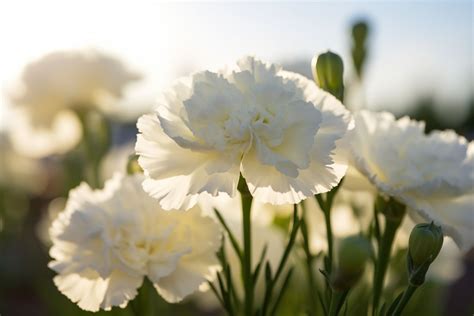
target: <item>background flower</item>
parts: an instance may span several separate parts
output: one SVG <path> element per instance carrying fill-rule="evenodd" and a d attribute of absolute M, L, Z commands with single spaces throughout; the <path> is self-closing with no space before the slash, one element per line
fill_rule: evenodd
<path fill-rule="evenodd" d="M 137 288 L 141 286 L 144 276 L 148 277 L 162 297 L 169 302 L 179 301 L 199 288 L 214 276 L 218 265 L 215 253 L 220 245 L 220 231 L 218 226 L 211 218 L 202 216 L 199 209 L 194 208 L 187 212 L 168 212 L 157 207 L 156 201 L 148 196 L 141 188 L 142 176 L 123 176 L 117 175 L 106 183 L 104 189 L 94 191 L 86 184 L 82 184 L 71 192 L 64 212 L 59 215 L 50 228 L 50 234 L 53 244 L 49 254 L 54 258 L 48 265 L 59 274 L 53 280 L 59 290 L 83 309 L 91 311 L 102 309 L 108 310 L 114 306 L 124 307 L 137 293 Z"/>
<path fill-rule="evenodd" d="M 474 245 L 474 233 L 472 229 L 474 221 L 474 144 L 451 131 L 435 132 L 424 135 L 424 123 L 411 120 L 407 117 L 396 120 L 393 115 L 386 112 L 378 113 L 362 111 L 355 115 L 355 127 L 351 144 L 356 166 L 380 191 L 396 198 L 405 203 L 409 208 L 409 213 L 415 222 L 428 222 L 433 221 L 442 226 L 444 233 L 452 237 L 460 248 L 467 251 Z"/>
<path fill-rule="evenodd" d="M 18 150 L 33 156 L 44 156 L 57 153 L 64 153 L 76 145 L 81 136 L 80 127 L 77 119 L 70 111 L 83 111 L 89 109 L 99 109 L 106 112 L 111 110 L 117 99 L 121 97 L 124 89 L 127 84 L 140 78 L 138 74 L 129 71 L 119 60 L 96 51 L 61 51 L 51 53 L 25 67 L 17 91 L 10 97 L 15 107 L 15 124 L 10 125 L 12 138 Z"/>
<path fill-rule="evenodd" d="M 223 193 L 234 197 L 240 172 L 246 180 L 250 191 L 257 201 L 274 204 L 296 203 L 309 196 L 328 191 L 340 181 L 346 170 L 346 162 L 336 151 L 336 144 L 342 146 L 341 140 L 346 132 L 349 122 L 349 114 L 335 98 L 319 89 L 315 84 L 302 76 L 281 70 L 278 66 L 266 63 L 252 57 L 246 57 L 238 61 L 236 68 L 219 73 L 201 72 L 179 81 L 165 95 L 154 114 L 143 116 L 138 122 L 139 133 L 136 149 L 140 157 L 139 162 L 149 178 L 144 182 L 144 189 L 158 200 L 164 208 L 188 208 L 197 202 L 199 195 L 217 196 Z"/>

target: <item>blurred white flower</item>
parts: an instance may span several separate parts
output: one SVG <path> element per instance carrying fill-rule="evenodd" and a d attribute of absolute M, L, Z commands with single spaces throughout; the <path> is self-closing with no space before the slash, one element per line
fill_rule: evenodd
<path fill-rule="evenodd" d="M 159 104 L 156 113 L 144 116 L 138 120 L 139 133 L 136 149 L 140 156 L 139 161 L 149 178 L 144 182 L 144 188 L 149 194 L 158 199 L 164 208 L 188 208 L 196 203 L 200 195 L 216 196 L 224 194 L 234 197 L 241 172 L 254 198 L 261 202 L 275 204 L 296 203 L 314 194 L 326 192 L 339 183 L 345 172 L 347 165 L 343 156 L 336 153 L 336 145 L 342 147 L 341 141 L 348 128 L 350 116 L 341 103 L 327 93 L 321 90 L 311 81 L 302 76 L 282 70 L 278 67 L 247 56 L 238 61 L 236 69 L 220 73 L 200 72 L 177 82 Z"/>
<path fill-rule="evenodd" d="M 109 111 L 121 96 L 126 85 L 132 81 L 139 79 L 138 75 L 126 69 L 119 60 L 95 51 L 62 51 L 49 54 L 26 66 L 21 77 L 18 90 L 11 96 L 12 102 L 15 106 L 14 121 L 10 126 L 15 146 L 24 153 L 34 156 L 44 156 L 66 152 L 76 145 L 82 134 L 78 120 L 70 110 L 80 111 L 85 109 L 96 108 L 102 111 Z"/>
<path fill-rule="evenodd" d="M 39 239 L 47 248 L 51 247 L 52 243 L 51 238 L 49 232 L 51 225 L 60 213 L 64 210 L 67 200 L 66 198 L 62 197 L 57 197 L 49 202 L 47 209 L 43 213 L 36 227 L 36 234 Z"/>
<path fill-rule="evenodd" d="M 424 135 L 424 123 L 411 120 L 407 117 L 396 120 L 392 114 L 384 112 L 380 113 L 361 111 L 355 115 L 355 127 L 351 141 L 352 151 L 356 166 L 381 192 L 396 198 L 408 206 L 410 215 L 415 222 L 428 222 L 433 221 L 442 227 L 445 234 L 451 236 L 460 248 L 466 251 L 470 249 L 474 244 L 474 144 L 467 142 L 465 138 L 457 135 L 452 131 L 433 132 L 428 135 Z"/>
<path fill-rule="evenodd" d="M 59 290 L 83 309 L 91 311 L 102 309 L 108 310 L 115 306 L 125 307 L 130 299 L 134 298 L 145 276 L 149 278 L 161 296 L 168 302 L 176 302 L 200 288 L 215 276 L 218 265 L 215 253 L 220 245 L 220 228 L 211 218 L 202 216 L 199 209 L 193 208 L 187 212 L 165 211 L 159 208 L 157 203 L 142 190 L 141 183 L 143 179 L 142 175 L 122 176 L 118 174 L 105 184 L 104 189 L 93 191 L 85 182 L 71 192 L 65 210 L 60 214 L 49 229 L 53 245 L 49 253 L 54 260 L 48 265 L 59 274 L 53 280 Z"/>

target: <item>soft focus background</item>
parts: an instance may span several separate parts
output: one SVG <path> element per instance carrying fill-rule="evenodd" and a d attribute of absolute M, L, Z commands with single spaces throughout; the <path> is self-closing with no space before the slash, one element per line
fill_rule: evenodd
<path fill-rule="evenodd" d="M 196 70 L 221 68 L 245 54 L 252 54 L 269 61 L 282 64 L 284 68 L 312 77 L 310 65 L 312 56 L 329 49 L 341 55 L 345 61 L 346 103 L 352 109 L 366 108 L 391 111 L 399 116 L 406 115 L 426 121 L 428 130 L 452 128 L 469 139 L 474 138 L 474 122 L 473 1 L 392 1 L 293 3 L 193 3 L 161 4 L 145 1 L 17 1 L 0 2 L 0 84 L 0 315 L 86 315 L 58 292 L 51 281 L 53 273 L 47 269 L 48 253 L 47 227 L 56 212 L 61 210 L 68 190 L 86 178 L 79 147 L 48 155 L 40 155 L 28 149 L 37 149 L 36 138 L 18 137 L 21 118 L 16 111 L 14 96 L 22 91 L 21 77 L 24 67 L 51 52 L 69 50 L 94 50 L 120 60 L 130 71 L 142 76 L 125 87 L 123 96 L 114 100 L 113 107 L 107 109 L 105 116 L 111 131 L 110 150 L 98 167 L 103 181 L 116 170 L 123 169 L 127 157 L 133 150 L 136 118 L 152 108 L 157 97 L 176 78 Z M 474 302 L 474 259 L 472 253 L 462 260 L 466 269 L 462 276 L 451 281 L 427 284 L 431 307 L 411 312 L 429 315 L 471 315 Z M 361 78 L 356 75 L 351 57 L 352 41 L 351 28 L 358 21 L 365 21 L 369 27 L 367 41 L 367 57 Z M 198 308 L 205 315 L 218 315 L 219 311 L 199 307 L 194 300 L 173 308 L 159 301 L 160 315 L 195 315 Z M 64 126 L 63 136 L 67 139 L 72 125 Z M 112 314 L 128 315 L 126 310 L 115 309 Z"/>

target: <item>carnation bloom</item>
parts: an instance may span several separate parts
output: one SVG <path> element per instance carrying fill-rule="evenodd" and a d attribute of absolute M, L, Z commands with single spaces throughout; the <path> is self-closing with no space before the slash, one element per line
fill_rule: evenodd
<path fill-rule="evenodd" d="M 53 280 L 59 290 L 83 309 L 91 311 L 102 309 L 108 310 L 115 306 L 125 307 L 129 300 L 133 299 L 142 283 L 144 276 L 148 277 L 160 295 L 168 302 L 177 302 L 201 287 L 214 277 L 218 265 L 215 253 L 220 245 L 220 231 L 218 225 L 211 218 L 201 215 L 200 209 L 194 208 L 187 212 L 165 211 L 158 207 L 158 203 L 144 192 L 141 186 L 142 175 L 122 176 L 118 174 L 106 183 L 103 190 L 92 190 L 85 182 L 71 192 L 65 210 L 59 215 L 50 228 L 50 234 L 53 245 L 49 253 L 54 260 L 48 265 L 59 274 Z"/>
<path fill-rule="evenodd" d="M 319 88 L 310 80 L 300 75 L 282 70 L 278 67 L 247 56 L 238 61 L 236 69 L 218 73 L 200 72 L 180 80 L 167 92 L 154 113 L 141 117 L 138 122 L 139 133 L 136 150 L 140 156 L 139 162 L 149 178 L 144 183 L 144 190 L 159 200 L 164 209 L 177 208 L 187 209 L 196 203 L 200 195 L 217 196 L 221 194 L 235 196 L 240 172 L 245 179 L 251 193 L 256 200 L 266 203 L 277 204 L 296 203 L 315 194 L 326 192 L 338 184 L 345 172 L 347 166 L 342 155 L 337 154 L 336 145 L 340 146 L 349 124 L 350 116 L 339 101 Z"/>
<path fill-rule="evenodd" d="M 382 192 L 399 200 L 407 205 L 412 219 L 416 222 L 428 222 L 433 221 L 442 227 L 445 234 L 451 236 L 461 249 L 468 250 L 474 245 L 474 144 L 467 142 L 465 138 L 457 135 L 452 131 L 434 132 L 427 135 L 424 132 L 424 123 L 411 120 L 407 117 L 396 120 L 392 114 L 384 112 L 378 113 L 362 111 L 355 115 L 355 127 L 351 141 L 353 155 L 356 167 L 363 174 Z"/>
<path fill-rule="evenodd" d="M 63 153 L 75 146 L 80 139 L 81 135 L 80 125 L 77 119 L 71 112 L 96 108 L 107 112 L 122 95 L 124 87 L 132 81 L 137 80 L 139 76 L 125 68 L 119 60 L 95 51 L 62 51 L 49 54 L 26 66 L 22 74 L 18 89 L 11 98 L 16 110 L 15 123 L 11 125 L 13 138 L 18 149 L 27 154 L 40 157 L 52 154 Z"/>

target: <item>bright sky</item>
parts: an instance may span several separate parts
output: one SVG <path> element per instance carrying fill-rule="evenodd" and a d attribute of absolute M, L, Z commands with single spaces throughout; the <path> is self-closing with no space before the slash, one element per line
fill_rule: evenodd
<path fill-rule="evenodd" d="M 0 116 L 6 119 L 7 93 L 27 62 L 53 50 L 69 48 L 98 48 L 121 58 L 131 67 L 145 74 L 147 78 L 142 84 L 131 88 L 124 104 L 133 104 L 143 109 L 151 106 L 155 97 L 178 75 L 193 70 L 220 67 L 245 54 L 251 53 L 274 62 L 298 59 L 309 63 L 314 53 L 330 49 L 339 53 L 349 62 L 349 25 L 357 17 L 367 17 L 372 23 L 370 58 L 365 85 L 368 105 L 372 107 L 403 106 L 419 95 L 433 91 L 436 99 L 465 101 L 473 91 L 473 5 L 471 1 L 421 2 L 366 2 L 272 3 L 258 3 L 159 4 L 148 1 L 91 1 L 16 1 L 3 1 L 0 5 L 0 78 L 2 93 L 0 100 Z"/>

